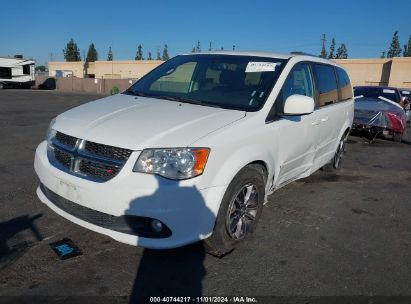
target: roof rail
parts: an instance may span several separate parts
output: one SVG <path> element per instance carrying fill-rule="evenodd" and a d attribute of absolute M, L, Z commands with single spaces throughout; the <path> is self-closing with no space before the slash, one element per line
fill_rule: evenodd
<path fill-rule="evenodd" d="M 295 55 L 302 55 L 315 57 L 319 57 L 319 56 L 303 52 L 299 51 L 294 51 L 290 52 L 290 54 Z"/>

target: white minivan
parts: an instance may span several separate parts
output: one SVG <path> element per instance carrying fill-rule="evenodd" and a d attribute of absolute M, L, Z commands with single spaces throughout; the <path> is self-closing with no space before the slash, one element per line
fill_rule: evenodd
<path fill-rule="evenodd" d="M 261 52 L 209 52 L 179 55 L 165 62 L 142 78 L 121 94 L 90 102 L 62 113 L 51 122 L 46 139 L 37 147 L 34 166 L 40 181 L 37 191 L 39 198 L 53 210 L 70 221 L 128 244 L 160 249 L 177 247 L 204 239 L 209 252 L 219 255 L 229 252 L 255 228 L 268 195 L 277 189 L 297 179 L 306 177 L 323 166 L 338 169 L 353 119 L 353 90 L 346 71 L 333 62 L 312 56 L 299 54 L 276 54 Z"/>

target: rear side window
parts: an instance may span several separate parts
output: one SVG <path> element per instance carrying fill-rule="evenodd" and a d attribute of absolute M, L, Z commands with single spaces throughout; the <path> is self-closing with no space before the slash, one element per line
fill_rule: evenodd
<path fill-rule="evenodd" d="M 319 107 L 334 103 L 338 101 L 338 92 L 336 74 L 335 76 L 334 67 L 320 64 L 314 64 L 314 71 L 316 76 L 319 93 Z"/>
<path fill-rule="evenodd" d="M 345 70 L 342 69 L 337 67 L 337 72 L 340 90 L 341 92 L 341 101 L 344 101 L 353 98 L 353 95 L 352 86 L 350 82 L 350 80 Z"/>

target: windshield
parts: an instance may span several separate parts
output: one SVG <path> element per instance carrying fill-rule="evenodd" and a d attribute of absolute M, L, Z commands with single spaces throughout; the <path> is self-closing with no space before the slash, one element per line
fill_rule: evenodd
<path fill-rule="evenodd" d="M 382 97 L 390 100 L 394 102 L 399 103 L 400 101 L 400 97 L 396 90 L 387 88 L 375 87 L 357 87 L 355 88 L 354 89 L 354 93 L 355 97 L 364 96 L 362 97 L 371 98 L 375 98 Z"/>
<path fill-rule="evenodd" d="M 401 90 L 401 95 L 407 97 L 411 97 L 411 90 Z"/>
<path fill-rule="evenodd" d="M 200 54 L 198 55 L 183 55 L 172 58 L 149 73 L 128 89 L 124 94 L 138 95 L 142 96 L 153 97 L 216 107 L 248 111 L 258 111 L 263 105 L 287 60 L 281 59 L 249 56 L 227 55 L 216 55 Z"/>

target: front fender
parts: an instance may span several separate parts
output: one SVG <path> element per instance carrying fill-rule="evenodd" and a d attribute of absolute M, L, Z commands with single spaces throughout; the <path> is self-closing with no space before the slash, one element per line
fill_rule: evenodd
<path fill-rule="evenodd" d="M 274 159 L 269 153 L 268 148 L 261 145 L 255 144 L 242 147 L 232 152 L 228 157 L 217 159 L 217 166 L 213 166 L 213 170 L 215 173 L 212 180 L 211 184 L 215 186 L 227 186 L 233 179 L 238 172 L 243 168 L 249 164 L 253 162 L 261 162 L 265 164 L 267 171 L 268 176 L 267 181 L 266 189 L 271 185 L 270 181 L 271 181 L 275 171 L 274 164 Z"/>

